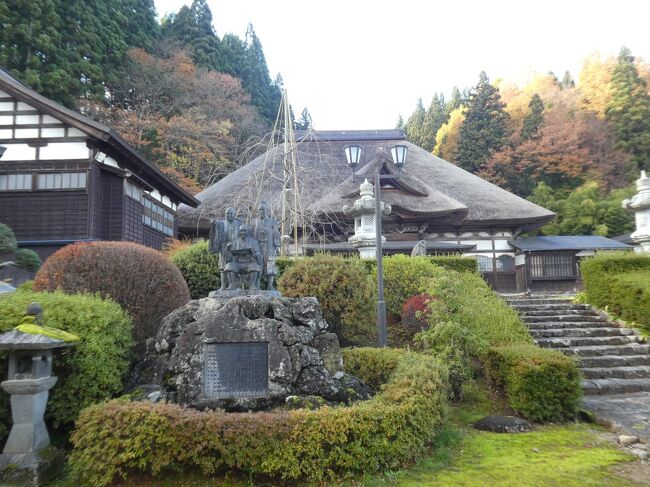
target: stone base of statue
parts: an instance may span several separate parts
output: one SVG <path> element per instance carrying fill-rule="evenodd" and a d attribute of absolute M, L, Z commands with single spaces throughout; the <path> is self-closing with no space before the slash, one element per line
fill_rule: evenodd
<path fill-rule="evenodd" d="M 273 297 L 281 297 L 281 293 L 277 290 L 244 289 L 233 290 L 229 290 L 216 290 L 209 293 L 209 298 L 220 298 L 225 299 L 237 297 L 248 296 L 262 296 L 270 298 Z"/>
<path fill-rule="evenodd" d="M 32 486 L 37 487 L 57 477 L 61 472 L 65 461 L 65 457 L 62 451 L 52 446 L 48 446 L 34 453 L 14 454 L 4 453 L 0 455 L 0 485 L 9 487 L 12 486 Z"/>

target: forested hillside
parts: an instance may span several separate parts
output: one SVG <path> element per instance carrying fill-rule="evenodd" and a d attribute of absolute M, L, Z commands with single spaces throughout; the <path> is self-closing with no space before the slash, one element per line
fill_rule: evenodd
<path fill-rule="evenodd" d="M 81 1 L 59 0 L 0 0 L 0 65 L 42 94 L 110 125 L 141 150 L 171 176 L 193 192 L 219 179 L 241 161 L 242 150 L 256 150 L 255 142 L 271 130 L 281 99 L 282 78 L 271 79 L 260 40 L 250 24 L 244 39 L 231 34 L 219 37 L 213 28 L 211 12 L 205 0 L 197 0 L 158 22 L 153 0 L 103 0 Z M 309 115 L 306 110 L 300 122 L 305 125 Z"/>
<path fill-rule="evenodd" d="M 634 229 L 632 216 L 621 209 L 621 200 L 634 193 L 633 184 L 641 169 L 650 169 L 650 65 L 635 59 L 628 49 L 623 48 L 618 57 L 603 58 L 597 55 L 587 57 L 577 83 L 567 71 L 560 80 L 552 73 L 534 76 L 524 87 L 501 79 L 491 82 L 483 71 L 476 85 L 461 92 L 456 87 L 448 100 L 442 93 L 435 93 L 427 109 L 421 99 L 405 124 L 400 117 L 397 125 L 404 128 L 410 141 L 439 156 L 557 213 L 558 217 L 543 229 L 544 234 L 596 234 L 614 237 Z"/>

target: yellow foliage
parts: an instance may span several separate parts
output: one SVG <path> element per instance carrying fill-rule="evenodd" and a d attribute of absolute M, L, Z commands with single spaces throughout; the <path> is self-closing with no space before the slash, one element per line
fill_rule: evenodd
<path fill-rule="evenodd" d="M 448 122 L 441 126 L 436 135 L 436 145 L 433 151 L 435 155 L 452 162 L 456 155 L 458 148 L 460 133 L 460 129 L 464 120 L 464 107 L 461 106 L 451 112 Z"/>
<path fill-rule="evenodd" d="M 588 56 L 584 63 L 580 74 L 579 83 L 580 94 L 579 105 L 582 110 L 589 110 L 594 112 L 599 118 L 604 118 L 606 109 L 610 102 L 612 97 L 612 92 L 611 79 L 613 70 L 616 63 L 616 59 L 612 57 L 604 59 L 597 52 Z"/>

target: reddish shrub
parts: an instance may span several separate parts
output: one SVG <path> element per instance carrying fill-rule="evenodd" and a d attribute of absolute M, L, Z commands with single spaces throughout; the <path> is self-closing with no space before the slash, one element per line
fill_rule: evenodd
<path fill-rule="evenodd" d="M 136 341 L 142 341 L 155 335 L 163 317 L 184 304 L 190 299 L 188 287 L 179 270 L 158 251 L 135 243 L 107 242 L 80 243 L 64 247 L 48 258 L 35 277 L 34 289 L 38 291 L 51 291 L 59 289 L 67 293 L 98 293 L 103 297 L 110 297 L 119 304 L 130 314 L 134 321 L 133 334 Z"/>
<path fill-rule="evenodd" d="M 391 330 L 394 336 L 393 343 L 402 346 L 411 345 L 414 337 L 417 333 L 426 330 L 429 326 L 428 320 L 431 314 L 429 303 L 433 300 L 437 300 L 437 297 L 426 294 L 418 294 L 407 299 L 403 305 L 400 322 L 393 325 Z"/>

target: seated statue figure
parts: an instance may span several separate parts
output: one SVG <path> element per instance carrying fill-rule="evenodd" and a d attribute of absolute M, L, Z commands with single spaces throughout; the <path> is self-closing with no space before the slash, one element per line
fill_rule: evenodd
<path fill-rule="evenodd" d="M 227 247 L 230 253 L 230 260 L 226 265 L 224 270 L 227 275 L 228 283 L 228 290 L 255 290 L 259 289 L 257 284 L 262 270 L 262 255 L 258 241 L 251 236 L 251 228 L 247 225 L 243 225 L 239 227 L 238 238 L 233 241 L 228 243 Z"/>

